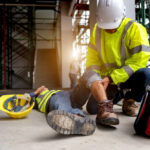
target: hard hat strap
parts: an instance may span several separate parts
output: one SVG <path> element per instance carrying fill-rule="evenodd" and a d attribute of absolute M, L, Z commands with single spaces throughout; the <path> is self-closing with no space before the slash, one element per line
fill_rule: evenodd
<path fill-rule="evenodd" d="M 29 108 L 30 104 L 28 100 L 27 99 L 25 103 L 22 107 L 21 104 L 21 98 L 20 98 L 16 96 L 12 96 L 14 97 L 10 97 L 9 100 L 8 98 L 4 104 L 5 109 L 9 111 L 15 112 L 19 112 L 25 110 L 28 106 Z M 8 103 L 11 102 L 12 106 L 13 106 L 12 109 L 8 109 Z M 16 102 L 18 98 L 18 103 L 16 106 Z"/>

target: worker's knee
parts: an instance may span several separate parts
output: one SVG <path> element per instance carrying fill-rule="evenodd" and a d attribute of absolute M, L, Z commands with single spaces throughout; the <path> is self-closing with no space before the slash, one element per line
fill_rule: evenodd
<path fill-rule="evenodd" d="M 143 69 L 139 69 L 135 74 L 135 77 L 136 81 L 137 81 L 142 84 L 143 83 L 145 85 L 150 84 L 150 68 L 141 68 Z"/>
<path fill-rule="evenodd" d="M 142 77 L 145 78 L 150 78 L 150 68 L 142 68 L 140 69 L 135 73 Z"/>

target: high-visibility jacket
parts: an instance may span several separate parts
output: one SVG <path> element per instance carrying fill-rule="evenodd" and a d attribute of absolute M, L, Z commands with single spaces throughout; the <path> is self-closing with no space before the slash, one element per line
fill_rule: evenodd
<path fill-rule="evenodd" d="M 38 110 L 41 112 L 45 113 L 46 111 L 46 106 L 48 101 L 51 97 L 54 93 L 55 94 L 61 90 L 46 90 L 40 93 L 40 95 L 34 100 L 37 102 L 38 106 Z"/>
<path fill-rule="evenodd" d="M 113 33 L 109 33 L 107 32 L 103 29 L 98 28 L 97 23 L 95 26 L 93 30 L 93 32 L 91 36 L 86 57 L 86 69 L 91 71 L 95 73 L 90 73 L 88 78 L 89 82 L 93 82 L 106 76 L 110 76 L 112 79 L 114 84 L 116 84 L 124 82 L 136 71 L 141 68 L 142 68 L 146 67 L 148 60 L 150 56 L 150 48 L 148 39 L 148 35 L 145 28 L 140 24 L 135 22 L 131 19 L 127 18 L 124 18 L 120 26 L 117 30 L 117 31 Z"/>

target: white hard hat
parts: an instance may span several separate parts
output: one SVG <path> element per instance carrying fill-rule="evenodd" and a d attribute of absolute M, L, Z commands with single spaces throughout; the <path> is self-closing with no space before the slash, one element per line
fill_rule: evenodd
<path fill-rule="evenodd" d="M 126 10 L 123 0 L 99 0 L 98 6 L 97 9 L 97 23 L 99 28 L 108 29 L 113 29 L 118 28 L 123 18 L 124 16 L 125 18 L 125 10 Z"/>

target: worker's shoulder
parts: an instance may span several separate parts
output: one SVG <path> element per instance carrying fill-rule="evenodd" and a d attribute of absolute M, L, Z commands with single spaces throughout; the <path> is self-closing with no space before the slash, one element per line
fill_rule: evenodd
<path fill-rule="evenodd" d="M 136 31 L 136 32 L 140 31 L 138 32 L 143 32 L 144 31 L 145 33 L 146 29 L 143 25 L 132 19 L 128 18 L 127 17 L 127 22 L 132 21 L 133 22 L 129 28 L 128 32 Z"/>
<path fill-rule="evenodd" d="M 141 28 L 145 28 L 143 25 L 134 20 L 130 18 L 125 18 L 126 25 L 128 22 L 133 22 L 131 26 L 134 27 Z"/>
<path fill-rule="evenodd" d="M 143 25 L 135 21 L 133 24 L 133 26 L 137 27 L 138 28 L 145 28 Z"/>
<path fill-rule="evenodd" d="M 132 25 L 132 28 L 135 28 L 140 30 L 140 29 L 144 30 L 143 29 L 145 30 L 145 28 L 142 24 L 137 22 L 138 21 L 134 21 Z"/>

